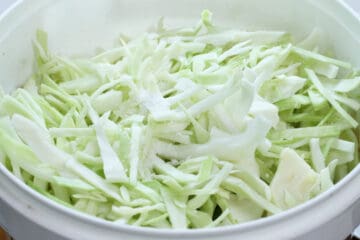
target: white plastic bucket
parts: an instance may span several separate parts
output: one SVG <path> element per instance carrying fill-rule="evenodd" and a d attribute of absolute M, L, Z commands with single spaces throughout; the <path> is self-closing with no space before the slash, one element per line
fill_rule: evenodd
<path fill-rule="evenodd" d="M 0 83 L 7 92 L 18 86 L 28 78 L 34 67 L 32 43 L 37 27 L 49 32 L 50 48 L 56 52 L 68 55 L 91 55 L 97 47 L 110 47 L 119 33 L 135 33 L 146 30 L 149 25 L 156 22 L 160 16 L 164 16 L 169 25 L 195 24 L 202 10 L 207 9 L 211 10 L 217 23 L 226 26 L 251 30 L 260 29 L 285 30 L 293 33 L 296 38 L 300 39 L 310 33 L 315 26 L 324 30 L 324 46 L 332 48 L 338 57 L 352 62 L 360 68 L 360 20 L 341 1 L 331 0 L 183 0 L 179 1 L 159 0 L 25 0 L 18 2 L 0 18 Z M 219 239 L 223 240 L 232 239 L 329 239 L 344 239 L 360 222 L 360 165 L 344 179 L 329 191 L 298 207 L 271 217 L 239 225 L 210 229 L 188 230 L 166 230 L 142 228 L 112 223 L 77 212 L 54 203 L 26 186 L 0 165 L 0 223 L 16 240 L 63 239 L 110 240 L 131 239 L 204 239 L 208 240 Z"/>

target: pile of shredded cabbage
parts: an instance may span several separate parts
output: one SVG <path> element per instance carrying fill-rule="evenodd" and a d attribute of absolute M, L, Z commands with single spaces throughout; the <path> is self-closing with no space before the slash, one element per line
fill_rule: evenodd
<path fill-rule="evenodd" d="M 360 103 L 360 74 L 349 64 L 318 53 L 315 33 L 295 46 L 287 33 L 272 31 L 257 31 L 253 32 L 223 29 L 213 25 L 210 11 L 204 11 L 200 23 L 190 28 L 166 29 L 160 21 L 156 31 L 147 33 L 133 39 L 121 39 L 119 46 L 88 59 L 68 58 L 51 53 L 47 47 L 47 35 L 39 30 L 35 46 L 38 70 L 25 85 L 10 94 L 2 93 L 0 101 L 0 161 L 17 177 L 42 194 L 62 204 L 94 216 L 119 223 L 158 228 L 205 228 L 240 223 L 275 214 L 304 202 L 325 191 L 347 174 L 358 162 L 358 136 L 356 128 L 358 124 Z"/>

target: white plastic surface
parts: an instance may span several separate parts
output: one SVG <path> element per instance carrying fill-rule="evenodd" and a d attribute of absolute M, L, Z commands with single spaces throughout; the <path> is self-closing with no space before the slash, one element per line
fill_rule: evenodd
<path fill-rule="evenodd" d="M 202 9 L 207 8 L 213 12 L 215 21 L 220 25 L 251 30 L 259 29 L 285 30 L 294 34 L 297 39 L 301 39 L 315 27 L 324 29 L 324 45 L 333 48 L 338 57 L 353 62 L 360 68 L 360 55 L 356 53 L 360 46 L 360 21 L 347 9 L 335 0 L 216 0 L 184 0 L 178 1 L 158 0 L 23 0 L 0 20 L 0 83 L 8 92 L 18 86 L 28 78 L 33 70 L 33 60 L 32 41 L 37 27 L 49 32 L 50 48 L 55 51 L 67 55 L 90 55 L 98 48 L 106 48 L 113 45 L 115 38 L 121 33 L 135 34 L 145 30 L 161 16 L 165 17 L 167 23 L 171 25 L 195 24 Z M 301 206 L 275 216 L 245 224 L 214 229 L 185 231 L 181 230 L 164 230 L 140 228 L 114 224 L 78 213 L 56 204 L 36 193 L 14 178 L 4 167 L 0 164 L 0 222 L 17 240 L 58 239 L 114 240 L 119 239 L 178 239 L 182 238 L 193 239 L 249 239 L 344 239 L 360 221 L 360 166 L 331 190 Z"/>
<path fill-rule="evenodd" d="M 6 9 L 13 3 L 16 1 L 14 0 L 2 0 L 0 3 L 0 13 L 1 13 Z"/>

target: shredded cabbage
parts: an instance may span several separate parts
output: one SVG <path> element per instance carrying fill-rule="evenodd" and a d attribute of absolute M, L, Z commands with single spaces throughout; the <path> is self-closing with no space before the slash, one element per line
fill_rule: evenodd
<path fill-rule="evenodd" d="M 57 55 L 48 49 L 46 32 L 38 31 L 34 45 L 37 69 L 33 76 L 20 88 L 9 94 L 2 94 L 0 100 L 0 161 L 17 177 L 42 194 L 69 207 L 106 220 L 146 227 L 167 228 L 205 228 L 240 223 L 275 214 L 305 202 L 331 187 L 358 164 L 358 133 L 356 129 L 359 121 L 360 97 L 359 91 L 360 75 L 349 63 L 326 56 L 317 51 L 317 31 L 299 44 L 294 43 L 288 33 L 276 31 L 257 31 L 253 32 L 220 28 L 212 23 L 212 14 L 205 10 L 200 21 L 195 27 L 168 29 L 160 22 L 156 30 L 129 40 L 121 39 L 119 45 L 90 58 L 71 58 Z"/>

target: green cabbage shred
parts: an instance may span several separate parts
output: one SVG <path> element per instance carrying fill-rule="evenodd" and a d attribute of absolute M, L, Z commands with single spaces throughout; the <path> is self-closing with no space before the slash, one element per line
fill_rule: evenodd
<path fill-rule="evenodd" d="M 10 93 L 2 93 L 0 100 L 0 140 L 1 162 L 18 178 L 40 193 L 66 206 L 100 218 L 122 224 L 159 228 L 206 228 L 241 223 L 276 214 L 305 202 L 332 187 L 358 164 L 358 129 L 360 101 L 360 74 L 349 63 L 321 54 L 313 43 L 308 48 L 305 39 L 302 46 L 296 44 L 288 33 L 277 31 L 245 31 L 221 28 L 213 24 L 211 12 L 205 10 L 199 23 L 193 27 L 168 29 L 160 22 L 155 30 L 131 39 L 121 39 L 116 47 L 102 52 L 91 58 L 72 58 L 58 55 L 48 49 L 46 32 L 38 31 L 34 46 L 36 57 L 36 72 L 23 86 Z"/>

